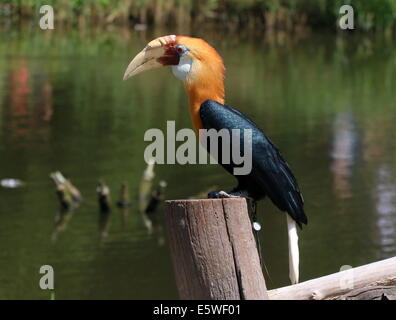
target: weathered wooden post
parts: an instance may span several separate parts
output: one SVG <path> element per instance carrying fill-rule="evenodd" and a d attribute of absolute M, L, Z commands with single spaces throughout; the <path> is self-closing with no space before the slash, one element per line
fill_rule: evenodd
<path fill-rule="evenodd" d="M 100 212 L 105 213 L 110 213 L 111 209 L 110 204 L 110 190 L 103 180 L 99 180 L 97 188 L 96 190 L 98 195 L 98 201 L 100 209 Z"/>
<path fill-rule="evenodd" d="M 167 231 L 175 273 L 176 281 L 181 299 L 209 299 L 213 300 L 248 299 L 268 299 L 266 287 L 255 240 L 253 234 L 251 220 L 249 216 L 247 201 L 242 198 L 232 198 L 228 199 L 180 200 L 165 201 Z"/>
<path fill-rule="evenodd" d="M 79 190 L 72 184 L 70 180 L 66 179 L 60 171 L 50 173 L 50 177 L 56 185 L 56 190 L 61 206 L 61 210 L 72 210 L 78 207 L 81 202 L 83 202 L 83 198 Z"/>

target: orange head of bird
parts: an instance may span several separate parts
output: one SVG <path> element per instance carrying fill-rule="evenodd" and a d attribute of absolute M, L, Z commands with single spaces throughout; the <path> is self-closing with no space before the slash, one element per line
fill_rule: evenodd
<path fill-rule="evenodd" d="M 124 80 L 144 71 L 164 66 L 171 66 L 173 74 L 178 78 L 183 80 L 185 88 L 189 96 L 190 112 L 195 129 L 203 128 L 199 115 L 199 110 L 201 105 L 205 100 L 210 99 L 214 100 L 220 103 L 224 103 L 224 75 L 225 69 L 222 59 L 215 49 L 202 39 L 183 36 L 169 35 L 160 37 L 149 42 L 143 50 L 135 56 L 126 69 L 124 76 Z"/>

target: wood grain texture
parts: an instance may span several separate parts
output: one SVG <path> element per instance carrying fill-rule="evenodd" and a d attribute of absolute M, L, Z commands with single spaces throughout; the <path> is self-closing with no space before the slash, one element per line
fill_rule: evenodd
<path fill-rule="evenodd" d="M 181 200 L 166 201 L 166 219 L 167 231 L 175 273 L 176 282 L 181 299 L 206 299 L 213 300 L 268 299 L 264 278 L 261 269 L 260 262 L 249 216 L 246 199 L 241 198 L 229 199 Z"/>
<path fill-rule="evenodd" d="M 370 286 L 354 290 L 344 295 L 337 297 L 337 300 L 396 300 L 396 286 Z"/>
<path fill-rule="evenodd" d="M 317 300 L 326 299 L 344 294 L 352 290 L 359 289 L 377 282 L 386 282 L 387 279 L 394 279 L 396 276 L 396 257 L 372 263 L 351 269 L 314 279 L 297 284 L 268 291 L 269 296 L 271 300 L 308 300 L 312 299 Z"/>

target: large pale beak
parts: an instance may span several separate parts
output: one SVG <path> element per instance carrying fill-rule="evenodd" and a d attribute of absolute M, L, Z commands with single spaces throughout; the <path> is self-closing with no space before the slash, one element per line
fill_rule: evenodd
<path fill-rule="evenodd" d="M 157 68 L 162 66 L 174 64 L 178 58 L 177 54 L 170 49 L 172 45 L 176 42 L 176 37 L 177 36 L 173 35 L 166 36 L 160 37 L 151 41 L 142 51 L 138 53 L 130 63 L 127 68 L 124 75 L 123 80 L 126 80 L 131 77 L 135 75 L 144 71 Z"/>

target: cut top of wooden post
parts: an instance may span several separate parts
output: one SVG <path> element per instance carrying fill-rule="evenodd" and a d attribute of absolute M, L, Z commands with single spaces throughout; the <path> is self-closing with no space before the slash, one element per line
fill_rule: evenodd
<path fill-rule="evenodd" d="M 167 231 L 179 294 L 182 299 L 211 299 L 215 300 L 230 299 L 268 299 L 264 277 L 262 273 L 260 261 L 249 215 L 247 199 L 241 198 L 231 198 L 229 199 L 180 200 L 166 201 L 166 215 Z"/>

